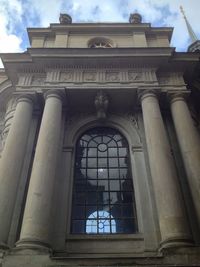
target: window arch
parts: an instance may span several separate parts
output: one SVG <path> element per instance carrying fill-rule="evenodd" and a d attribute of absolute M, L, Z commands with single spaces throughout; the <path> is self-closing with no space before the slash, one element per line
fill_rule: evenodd
<path fill-rule="evenodd" d="M 72 218 L 71 233 L 96 234 L 137 233 L 137 224 L 133 186 L 130 166 L 130 162 L 128 144 L 125 138 L 117 130 L 106 127 L 96 127 L 85 132 L 78 140 L 76 146 L 75 167 L 73 193 Z"/>

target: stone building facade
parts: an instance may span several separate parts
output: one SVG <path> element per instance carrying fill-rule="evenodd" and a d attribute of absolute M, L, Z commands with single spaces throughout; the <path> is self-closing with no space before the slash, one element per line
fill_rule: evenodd
<path fill-rule="evenodd" d="M 153 27 L 148 23 L 143 23 L 140 14 L 131 14 L 129 23 L 73 23 L 69 15 L 61 14 L 60 23 L 52 24 L 47 28 L 29 28 L 28 33 L 31 46 L 23 53 L 1 54 L 5 69 L 0 70 L 0 147 L 1 153 L 0 166 L 0 261 L 2 267 L 27 266 L 33 267 L 89 266 L 109 266 L 113 265 L 132 266 L 200 266 L 200 147 L 199 124 L 199 52 L 177 52 L 169 45 L 173 28 Z"/>

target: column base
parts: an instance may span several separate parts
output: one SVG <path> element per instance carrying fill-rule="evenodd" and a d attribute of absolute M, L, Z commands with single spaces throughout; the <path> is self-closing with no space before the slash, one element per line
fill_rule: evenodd
<path fill-rule="evenodd" d="M 161 250 L 174 247 L 184 247 L 193 246 L 194 244 L 193 239 L 192 241 L 191 237 L 175 237 L 173 238 L 174 237 L 163 240 L 160 244 L 160 245 L 159 251 L 163 251 Z"/>
<path fill-rule="evenodd" d="M 41 241 L 42 240 L 33 239 L 25 238 L 27 239 L 22 239 L 16 242 L 16 246 L 14 250 L 17 251 L 28 250 L 35 251 L 36 254 L 40 253 L 41 254 L 48 254 L 52 252 L 50 245 L 45 242 Z"/>

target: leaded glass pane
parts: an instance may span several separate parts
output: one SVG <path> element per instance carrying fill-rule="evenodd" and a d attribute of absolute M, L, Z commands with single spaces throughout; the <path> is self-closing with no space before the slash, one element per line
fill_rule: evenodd
<path fill-rule="evenodd" d="M 113 129 L 104 127 L 98 127 L 85 132 L 77 142 L 75 164 L 73 196 L 72 219 L 72 225 L 71 229 L 72 233 L 99 234 L 133 233 L 137 231 L 137 225 L 134 200 L 132 179 L 129 162 L 129 154 L 127 141 L 119 132 Z"/>

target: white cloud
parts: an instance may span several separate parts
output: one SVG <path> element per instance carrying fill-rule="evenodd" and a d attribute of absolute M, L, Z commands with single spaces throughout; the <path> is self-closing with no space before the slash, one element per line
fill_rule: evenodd
<path fill-rule="evenodd" d="M 15 28 L 15 24 L 17 21 L 21 21 L 22 11 L 21 5 L 19 1 L 17 0 L 8 1 L 4 0 L 1 0 L 0 9 L 0 51 L 1 53 L 12 52 L 16 52 L 21 51 L 20 45 L 22 41 L 22 39 L 18 36 L 12 33 L 13 29 Z M 1 60 L 0 61 L 0 67 L 3 67 Z"/>

